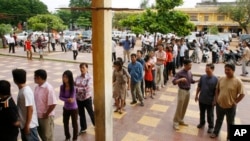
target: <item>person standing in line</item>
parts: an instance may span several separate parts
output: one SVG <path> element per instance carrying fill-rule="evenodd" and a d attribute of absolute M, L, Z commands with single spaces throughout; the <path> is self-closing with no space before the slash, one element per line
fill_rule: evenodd
<path fill-rule="evenodd" d="M 9 38 L 7 38 L 7 42 L 9 46 L 9 53 L 10 53 L 12 49 L 12 53 L 15 53 L 15 42 L 14 38 L 12 34 L 11 33 Z"/>
<path fill-rule="evenodd" d="M 242 72 L 241 76 L 246 76 L 248 73 L 246 67 L 247 62 L 250 60 L 250 51 L 248 45 L 249 44 L 245 41 L 244 40 L 242 45 L 244 49 L 243 48 L 242 62 Z"/>
<path fill-rule="evenodd" d="M 176 110 L 175 115 L 173 121 L 174 122 L 173 127 L 175 130 L 179 130 L 179 125 L 186 126 L 188 126 L 189 125 L 184 122 L 184 118 L 189 101 L 190 95 L 191 84 L 193 84 L 196 82 L 193 78 L 193 76 L 190 70 L 191 70 L 192 65 L 191 60 L 184 60 L 184 68 L 178 72 L 172 82 L 175 86 L 177 83 L 179 88 L 178 93 L 178 98 Z"/>
<path fill-rule="evenodd" d="M 206 67 L 205 72 L 206 70 L 206 74 L 201 76 L 200 78 L 196 92 L 195 101 L 197 102 L 198 100 L 199 104 L 200 116 L 200 121 L 198 125 L 197 124 L 197 128 L 203 128 L 203 127 L 205 124 L 205 112 L 207 111 L 208 130 L 207 131 L 208 133 L 212 133 L 214 125 L 214 107 L 213 102 L 215 94 L 217 82 L 218 82 L 218 78 L 213 74 L 214 69 L 214 65 L 212 64 L 207 64 Z"/>
<path fill-rule="evenodd" d="M 11 86 L 9 82 L 5 80 L 0 80 L 0 134 L 1 132 L 0 140 L 3 141 L 17 141 L 18 135 L 18 129 L 20 125 L 17 106 L 14 101 L 11 95 Z"/>
<path fill-rule="evenodd" d="M 28 86 L 26 84 L 26 71 L 22 69 L 15 69 L 13 70 L 12 71 L 13 79 L 19 90 L 17 98 L 17 104 L 19 115 L 20 121 L 21 135 L 22 141 L 39 141 L 38 135 L 37 132 L 38 121 L 37 116 L 37 112 L 35 103 L 34 96 L 32 89 Z"/>
<path fill-rule="evenodd" d="M 76 99 L 76 89 L 74 86 L 74 80 L 72 72 L 69 70 L 67 70 L 63 73 L 62 78 L 63 83 L 60 87 L 60 90 L 59 99 L 63 101 L 64 101 L 63 114 L 63 120 L 65 137 L 66 137 L 65 141 L 70 141 L 71 136 L 69 130 L 69 120 L 71 116 L 71 118 L 73 129 L 73 141 L 77 141 L 78 133 L 78 109 Z"/>
<path fill-rule="evenodd" d="M 62 48 L 62 52 L 66 52 L 65 42 L 65 38 L 63 33 L 62 33 L 59 40 L 60 40 L 61 48 Z"/>
<path fill-rule="evenodd" d="M 172 52 L 173 56 L 173 64 L 172 69 L 173 67 L 172 71 L 174 77 L 176 74 L 176 68 L 177 58 L 178 52 L 178 48 L 175 38 L 174 40 L 174 36 L 171 40 L 172 48 L 173 54 Z"/>
<path fill-rule="evenodd" d="M 163 88 L 165 87 L 164 84 L 163 69 L 164 71 L 164 64 L 166 60 L 166 53 L 163 49 L 163 45 L 161 44 L 159 45 L 158 46 L 158 51 L 155 52 L 156 60 L 157 58 L 156 65 L 156 85 L 158 90 L 162 89 L 161 88 L 161 87 Z"/>
<path fill-rule="evenodd" d="M 194 55 L 195 57 L 194 62 L 199 64 L 200 63 L 200 59 L 199 55 L 200 51 L 200 46 L 198 42 L 197 42 L 195 38 L 193 41 L 193 43 L 195 47 L 194 51 Z"/>
<path fill-rule="evenodd" d="M 43 45 L 42 44 L 43 40 L 41 36 L 39 36 L 36 42 L 39 50 L 39 56 L 40 56 L 39 60 L 43 60 Z"/>
<path fill-rule="evenodd" d="M 29 36 L 25 42 L 25 46 L 27 54 L 27 58 L 28 60 L 32 60 L 32 56 L 31 43 L 30 37 Z"/>
<path fill-rule="evenodd" d="M 72 44 L 73 58 L 75 61 L 78 55 L 77 46 L 77 44 L 76 39 L 74 39 Z"/>
<path fill-rule="evenodd" d="M 135 104 L 137 103 L 136 98 L 137 97 L 141 103 L 141 104 L 139 105 L 144 106 L 143 99 L 141 91 L 141 86 L 140 88 L 141 82 L 143 79 L 143 69 L 142 65 L 138 62 L 136 60 L 136 54 L 132 53 L 134 54 L 131 54 L 131 62 L 128 66 L 128 71 L 131 77 L 131 84 L 130 89 L 131 87 L 132 102 L 129 104 Z"/>
<path fill-rule="evenodd" d="M 153 78 L 152 69 L 154 65 L 155 64 L 151 64 L 150 62 L 150 58 L 149 55 L 146 55 L 144 59 L 145 61 L 145 66 L 144 64 L 145 70 L 145 74 L 144 78 L 145 82 L 145 93 L 144 97 L 146 100 L 147 96 L 147 90 L 149 90 L 150 94 L 150 96 L 153 100 Z"/>
<path fill-rule="evenodd" d="M 92 82 L 92 78 L 88 72 L 88 64 L 84 63 L 81 63 L 79 66 L 81 73 L 81 74 L 76 77 L 75 81 L 75 85 L 77 92 L 77 100 L 78 110 L 80 118 L 80 127 L 81 127 L 79 135 L 80 134 L 85 133 L 87 129 L 87 125 L 86 121 L 85 110 L 86 109 L 89 115 L 92 122 L 93 126 L 95 126 L 95 121 L 94 112 L 92 104 L 93 103 L 92 100 L 93 95 L 91 89 L 93 83 Z"/>
<path fill-rule="evenodd" d="M 152 65 L 153 64 L 152 70 L 153 80 L 153 85 L 152 83 L 153 87 L 153 93 L 155 96 L 156 92 L 155 94 L 156 89 L 155 76 L 155 67 L 156 59 L 154 51 L 150 51 L 149 54 L 149 61 Z"/>
<path fill-rule="evenodd" d="M 130 84 L 130 76 L 128 72 L 122 67 L 122 63 L 120 61 L 116 61 L 112 64 L 114 65 L 113 78 L 113 97 L 115 101 L 116 110 L 113 112 L 119 112 L 121 115 L 123 111 L 122 111 L 125 105 L 126 96 L 127 94 L 127 90 L 129 90 Z"/>
<path fill-rule="evenodd" d="M 122 43 L 124 51 L 123 52 L 124 59 L 123 59 L 125 63 L 126 61 L 126 55 L 129 63 L 130 61 L 131 47 L 130 48 L 131 44 L 131 41 L 130 41 L 128 36 L 126 36 L 126 41 L 125 39 Z"/>
<path fill-rule="evenodd" d="M 217 41 L 214 41 L 212 48 L 212 63 L 218 63 L 217 60 L 217 56 L 218 58 L 217 54 L 219 50 L 218 43 Z"/>
<path fill-rule="evenodd" d="M 235 118 L 237 105 L 244 97 L 245 96 L 244 91 L 244 86 L 241 80 L 234 75 L 235 69 L 235 65 L 233 64 L 226 64 L 224 68 L 225 70 L 225 74 L 226 76 L 220 78 L 216 87 L 216 94 L 213 102 L 214 106 L 216 103 L 216 113 L 217 117 L 213 133 L 209 137 L 214 138 L 218 136 L 224 119 L 225 114 L 226 115 L 227 121 L 227 139 L 230 140 L 230 125 L 234 125 Z"/>
<path fill-rule="evenodd" d="M 185 56 L 185 52 L 189 50 L 188 49 L 185 43 L 185 39 L 183 37 L 181 40 L 180 56 L 180 67 L 183 67 L 183 63 Z"/>
<path fill-rule="evenodd" d="M 52 33 L 51 40 L 51 44 L 53 51 L 56 51 L 55 47 L 56 43 L 55 35 L 53 34 Z"/>
<path fill-rule="evenodd" d="M 112 62 L 116 61 L 116 43 L 112 38 Z"/>
<path fill-rule="evenodd" d="M 37 85 L 35 88 L 34 93 L 37 110 L 38 120 L 39 125 L 38 128 L 38 132 L 40 136 L 43 141 L 54 141 L 54 123 L 55 109 L 57 102 L 56 94 L 52 85 L 47 82 L 47 73 L 46 71 L 42 69 L 39 69 L 34 72 L 34 80 Z"/>
<path fill-rule="evenodd" d="M 144 75 L 144 70 L 145 62 L 143 58 L 142 59 L 143 52 L 141 50 L 137 50 L 137 54 L 135 55 L 137 55 L 137 59 L 136 60 L 142 65 L 143 69 L 143 77 Z M 141 88 L 142 96 L 145 97 L 145 96 L 144 93 L 145 95 L 144 90 L 144 80 L 142 80 L 141 83 Z"/>

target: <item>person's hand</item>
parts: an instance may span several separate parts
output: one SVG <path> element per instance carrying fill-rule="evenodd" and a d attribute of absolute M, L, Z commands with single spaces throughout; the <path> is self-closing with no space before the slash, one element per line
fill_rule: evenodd
<path fill-rule="evenodd" d="M 187 79 L 185 78 L 181 78 L 180 81 L 185 83 L 186 81 L 187 83 Z"/>
<path fill-rule="evenodd" d="M 212 103 L 213 107 L 214 106 L 216 105 L 216 101 L 214 100 Z"/>
<path fill-rule="evenodd" d="M 48 118 L 48 114 L 47 113 L 43 113 L 43 117 L 42 115 L 43 118 Z"/>
<path fill-rule="evenodd" d="M 74 99 L 72 98 L 68 98 L 68 102 L 71 103 L 75 102 L 74 101 Z"/>
<path fill-rule="evenodd" d="M 129 87 L 128 85 L 127 90 L 130 90 L 130 86 Z"/>
<path fill-rule="evenodd" d="M 198 100 L 198 96 L 195 97 L 195 102 L 199 101 Z"/>
<path fill-rule="evenodd" d="M 23 130 L 24 130 L 24 134 L 26 135 L 30 134 L 30 130 L 29 126 L 25 126 Z"/>

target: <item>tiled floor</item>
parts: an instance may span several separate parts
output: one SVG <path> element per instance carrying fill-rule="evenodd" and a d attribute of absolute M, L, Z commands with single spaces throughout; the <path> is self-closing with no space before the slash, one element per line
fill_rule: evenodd
<path fill-rule="evenodd" d="M 146 99 L 144 108 L 138 105 L 127 105 L 126 110 L 123 114 L 113 113 L 113 140 L 116 141 L 224 141 L 226 137 L 226 125 L 224 121 L 220 136 L 216 139 L 210 139 L 207 133 L 207 126 L 199 130 L 196 127 L 199 121 L 199 111 L 198 105 L 194 100 L 196 85 L 193 85 L 191 91 L 191 96 L 187 112 L 186 111 L 185 122 L 190 125 L 187 127 L 182 126 L 179 131 L 174 131 L 172 127 L 172 120 L 176 106 L 177 86 L 173 86 L 170 82 L 167 87 L 157 92 L 153 99 L 149 98 Z M 54 87 L 57 94 L 59 93 L 59 87 L 62 82 L 61 77 L 62 73 L 67 69 L 72 70 L 75 76 L 80 73 L 78 69 L 79 64 L 47 61 L 41 62 L 36 60 L 32 61 L 28 61 L 23 58 L 0 56 L 0 79 L 4 79 L 9 80 L 12 84 L 12 93 L 15 100 L 17 95 L 17 88 L 12 79 L 11 70 L 15 68 L 22 68 L 27 70 L 28 74 L 27 84 L 34 88 L 33 76 L 34 70 L 41 68 L 47 69 L 48 74 L 48 80 Z M 249 83 L 244 83 L 245 89 L 248 93 L 241 103 L 238 106 L 236 118 L 236 124 L 249 124 L 250 115 L 248 107 L 250 107 L 249 99 L 250 87 Z M 64 136 L 62 118 L 62 110 L 63 102 L 59 101 L 56 108 L 55 129 L 55 141 L 64 141 Z M 88 126 L 87 133 L 79 136 L 78 141 L 95 141 L 95 135 L 94 129 L 87 114 Z M 204 64 L 199 64 L 200 71 L 198 72 L 203 73 Z M 127 98 L 127 103 L 131 103 L 131 94 Z M 92 66 L 90 66 L 89 71 L 92 75 Z M 224 71 L 222 67 L 218 72 Z"/>

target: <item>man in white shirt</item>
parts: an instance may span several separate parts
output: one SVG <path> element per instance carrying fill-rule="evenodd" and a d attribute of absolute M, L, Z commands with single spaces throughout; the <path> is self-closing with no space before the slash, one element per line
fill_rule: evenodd
<path fill-rule="evenodd" d="M 7 40 L 9 47 L 9 54 L 11 51 L 12 49 L 12 53 L 15 53 L 15 40 L 12 34 L 11 34 L 9 38 Z"/>
<path fill-rule="evenodd" d="M 116 43 L 113 39 L 112 41 L 112 62 L 115 61 L 116 61 Z"/>
<path fill-rule="evenodd" d="M 60 37 L 60 42 L 62 50 L 62 52 L 66 52 L 65 41 L 64 34 L 62 32 L 62 35 Z"/>
<path fill-rule="evenodd" d="M 178 46 L 177 46 L 175 38 L 173 38 L 172 37 L 171 42 L 173 46 L 173 63 L 174 61 L 173 66 L 173 72 L 172 72 L 175 77 L 176 71 L 175 71 L 177 60 L 178 50 Z"/>
<path fill-rule="evenodd" d="M 189 50 L 188 49 L 185 43 L 185 39 L 183 37 L 181 40 L 180 56 L 180 67 L 184 66 L 183 65 L 184 58 L 185 56 L 185 52 Z"/>
<path fill-rule="evenodd" d="M 74 39 L 72 44 L 73 58 L 75 61 L 78 55 L 77 46 L 77 44 L 76 39 Z"/>
<path fill-rule="evenodd" d="M 22 69 L 14 69 L 12 72 L 13 78 L 16 85 L 18 86 L 19 90 L 17 100 L 17 104 L 20 121 L 21 135 L 22 141 L 39 141 L 37 130 L 38 122 L 36 107 L 35 103 L 34 96 L 33 92 L 30 87 L 26 85 L 26 71 Z"/>
<path fill-rule="evenodd" d="M 164 84 L 163 69 L 164 71 L 164 64 L 166 60 L 166 53 L 163 49 L 163 45 L 161 44 L 159 44 L 158 47 L 158 51 L 155 52 L 156 60 L 157 58 L 156 65 L 156 85 L 159 90 L 161 87 L 165 87 Z"/>

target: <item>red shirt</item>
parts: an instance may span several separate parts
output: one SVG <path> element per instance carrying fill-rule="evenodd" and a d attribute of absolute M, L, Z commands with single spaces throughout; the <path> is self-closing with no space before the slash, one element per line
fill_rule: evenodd
<path fill-rule="evenodd" d="M 27 50 L 31 50 L 31 41 L 30 40 L 26 40 L 25 42 L 25 46 Z"/>
<path fill-rule="evenodd" d="M 167 62 L 173 62 L 173 54 L 171 52 L 167 52 L 167 57 L 168 55 Z"/>
<path fill-rule="evenodd" d="M 147 81 L 153 81 L 152 67 L 151 63 L 146 63 L 145 66 L 147 65 L 148 67 L 148 69 L 145 68 L 145 72 L 144 79 Z"/>

